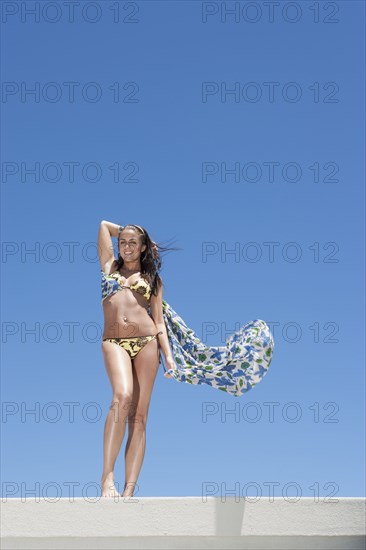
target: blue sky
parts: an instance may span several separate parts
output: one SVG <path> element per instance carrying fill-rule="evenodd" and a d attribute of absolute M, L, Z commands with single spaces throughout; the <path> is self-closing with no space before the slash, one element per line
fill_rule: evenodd
<path fill-rule="evenodd" d="M 166 379 L 160 365 L 150 405 L 146 449 L 136 496 L 201 496 L 211 483 L 214 497 L 237 489 L 241 495 L 269 497 L 269 485 L 274 484 L 274 496 L 288 495 L 329 497 L 364 496 L 364 275 L 364 94 L 364 2 L 337 2 L 335 14 L 323 1 L 315 14 L 310 2 L 296 2 L 298 12 L 283 12 L 284 2 L 271 20 L 262 2 L 256 2 L 258 18 L 240 2 L 241 13 L 225 17 L 219 2 L 169 1 L 122 3 L 119 15 L 111 11 L 112 1 L 99 2 L 96 13 L 82 1 L 71 22 L 65 7 L 34 16 L 20 11 L 3 13 L 2 58 L 2 167 L 2 328 L 2 494 L 11 497 L 32 494 L 68 496 L 68 483 L 75 483 L 74 496 L 95 496 L 102 469 L 102 437 L 111 394 L 100 345 L 103 322 L 96 242 L 100 220 L 144 225 L 155 240 L 163 244 L 172 239 L 182 250 L 164 256 L 162 274 L 167 302 L 210 345 L 223 345 L 228 332 L 253 319 L 265 319 L 273 329 L 275 349 L 269 372 L 257 387 L 237 399 L 209 387 L 193 386 Z M 116 464 L 116 482 L 123 488 L 125 438 Z M 206 338 L 206 323 L 213 323 L 218 332 Z M 216 412 L 204 417 L 209 403 Z M 38 95 L 24 93 L 35 88 Z"/>

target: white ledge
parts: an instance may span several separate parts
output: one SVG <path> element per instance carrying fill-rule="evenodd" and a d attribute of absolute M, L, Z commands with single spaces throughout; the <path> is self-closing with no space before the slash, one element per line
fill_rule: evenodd
<path fill-rule="evenodd" d="M 338 498 L 336 502 L 324 502 L 321 496 L 319 503 L 310 497 L 291 502 L 282 498 L 266 499 L 262 498 L 254 502 L 244 498 L 227 497 L 226 502 L 219 497 L 137 497 L 127 500 L 121 498 L 117 500 L 105 499 L 64 498 L 51 502 L 42 499 L 3 499 L 1 519 L 2 549 L 33 549 L 37 548 L 60 549 L 82 548 L 95 549 L 171 549 L 175 548 L 198 549 L 205 548 L 216 549 L 343 549 L 363 550 L 365 546 L 365 498 Z"/>

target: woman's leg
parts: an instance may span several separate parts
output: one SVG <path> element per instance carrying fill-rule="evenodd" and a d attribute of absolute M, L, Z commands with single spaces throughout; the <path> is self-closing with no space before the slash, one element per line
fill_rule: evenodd
<path fill-rule="evenodd" d="M 125 451 L 125 484 L 122 496 L 132 496 L 134 492 L 137 481 L 142 465 L 145 452 L 146 442 L 146 427 L 150 400 L 159 365 L 158 341 L 155 338 L 145 345 L 143 349 L 133 359 L 134 366 L 133 373 L 133 395 L 132 399 L 133 405 L 129 413 L 128 420 L 128 438 Z"/>
<path fill-rule="evenodd" d="M 126 418 L 132 403 L 133 383 L 132 367 L 131 360 L 127 352 L 115 343 L 106 341 L 102 343 L 102 350 L 108 376 L 112 386 L 112 403 L 106 419 L 104 430 L 104 462 L 101 483 L 102 496 L 109 497 L 120 496 L 115 487 L 114 482 L 114 469 L 116 460 L 124 437 L 126 425 Z"/>

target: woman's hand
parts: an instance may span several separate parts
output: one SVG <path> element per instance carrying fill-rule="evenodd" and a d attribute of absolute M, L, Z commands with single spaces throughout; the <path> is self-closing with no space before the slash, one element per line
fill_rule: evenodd
<path fill-rule="evenodd" d="M 173 359 L 174 358 L 168 358 L 165 360 L 166 364 L 167 370 L 174 369 L 172 370 L 177 370 L 177 367 Z M 172 378 L 174 377 L 166 372 L 165 371 L 164 376 L 167 378 Z"/>

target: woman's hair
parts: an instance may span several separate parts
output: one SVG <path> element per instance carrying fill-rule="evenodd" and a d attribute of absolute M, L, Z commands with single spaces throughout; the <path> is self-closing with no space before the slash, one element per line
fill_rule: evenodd
<path fill-rule="evenodd" d="M 142 274 L 146 276 L 151 287 L 152 294 L 156 295 L 158 284 L 161 285 L 162 281 L 159 272 L 162 266 L 162 259 L 159 251 L 166 252 L 173 250 L 178 250 L 181 248 L 173 247 L 165 247 L 157 243 L 155 247 L 146 229 L 140 226 L 133 224 L 129 224 L 120 228 L 118 234 L 118 252 L 117 267 L 118 271 L 123 265 L 124 261 L 119 252 L 119 243 L 120 233 L 126 228 L 132 228 L 138 233 L 141 238 L 142 245 L 146 245 L 145 250 L 141 253 L 140 262 L 141 262 Z"/>

